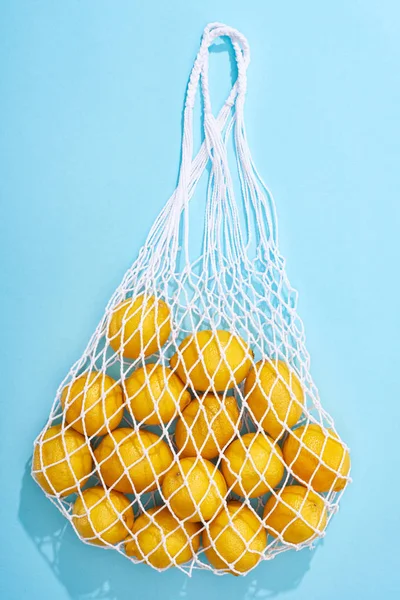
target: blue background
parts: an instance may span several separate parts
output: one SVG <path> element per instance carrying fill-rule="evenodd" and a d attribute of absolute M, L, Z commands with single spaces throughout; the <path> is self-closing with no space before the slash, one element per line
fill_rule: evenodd
<path fill-rule="evenodd" d="M 0 55 L 1 335 L 1 497 L 0 596 L 2 600 L 31 600 L 219 599 L 246 600 L 270 598 L 308 600 L 399 598 L 399 569 L 399 312 L 400 4 L 394 0 L 279 1 L 261 0 L 78 1 L 0 0 Z M 292 283 L 299 291 L 299 311 L 305 322 L 314 376 L 326 408 L 333 413 L 339 430 L 352 449 L 354 483 L 345 493 L 340 511 L 316 551 L 290 552 L 260 566 L 245 578 L 216 577 L 209 573 L 196 573 L 191 580 L 175 570 L 159 576 L 144 566 L 134 566 L 115 553 L 83 546 L 31 480 L 26 470 L 34 438 L 46 419 L 57 385 L 85 346 L 110 295 L 137 254 L 152 222 L 176 185 L 184 88 L 204 24 L 218 19 L 242 30 L 249 38 L 252 51 L 246 112 L 249 140 L 257 166 L 274 192 L 278 211 L 281 247 Z M 227 53 L 212 54 L 211 90 L 217 106 L 230 86 Z"/>

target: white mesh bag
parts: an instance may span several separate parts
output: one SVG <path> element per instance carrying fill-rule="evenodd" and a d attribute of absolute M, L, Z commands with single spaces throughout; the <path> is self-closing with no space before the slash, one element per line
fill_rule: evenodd
<path fill-rule="evenodd" d="M 108 304 L 104 314 L 85 351 L 60 385 L 47 423 L 35 441 L 32 475 L 71 524 L 84 542 L 115 549 L 133 562 L 144 562 L 159 570 L 174 566 L 190 575 L 194 569 L 206 568 L 218 573 L 246 574 L 260 562 L 288 549 L 310 547 L 322 536 L 349 479 L 350 463 L 348 448 L 336 432 L 332 418 L 324 411 L 311 376 L 302 323 L 296 312 L 297 298 L 286 277 L 284 261 L 278 250 L 275 209 L 272 196 L 257 173 L 247 143 L 244 121 L 244 106 L 249 50 L 246 38 L 236 30 L 216 22 L 207 26 L 190 77 L 185 105 L 181 164 L 178 186 L 154 224 L 142 249 Z M 208 85 L 208 49 L 219 36 L 229 36 L 236 58 L 238 77 L 218 117 L 212 115 Z M 193 261 L 189 254 L 190 226 L 189 203 L 206 166 L 209 170 L 202 253 Z M 201 92 L 204 114 L 204 143 L 193 159 L 193 111 L 197 87 Z M 228 159 L 234 163 L 240 189 L 239 199 L 235 193 Z"/>

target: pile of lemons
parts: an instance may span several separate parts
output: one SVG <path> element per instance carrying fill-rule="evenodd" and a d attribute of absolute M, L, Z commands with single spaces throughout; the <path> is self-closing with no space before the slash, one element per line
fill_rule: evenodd
<path fill-rule="evenodd" d="M 305 400 L 304 391 L 296 374 L 285 362 L 265 359 L 255 363 L 253 351 L 240 337 L 224 330 L 209 331 L 202 330 L 185 338 L 167 366 L 162 364 L 145 364 L 119 383 L 103 372 L 91 372 L 75 379 L 64 388 L 61 395 L 64 423 L 47 428 L 36 442 L 33 460 L 33 474 L 47 494 L 64 497 L 80 491 L 71 508 L 71 520 L 82 539 L 103 546 L 123 543 L 126 554 L 161 569 L 191 561 L 202 545 L 209 563 L 216 568 L 237 574 L 246 572 L 257 564 L 266 548 L 268 534 L 288 544 L 298 544 L 312 539 L 323 532 L 327 521 L 326 503 L 321 493 L 341 490 L 347 482 L 350 466 L 348 451 L 333 431 L 311 423 L 292 429 L 301 417 Z M 109 317 L 107 338 L 114 351 L 131 360 L 147 357 L 160 350 L 171 334 L 170 310 L 164 301 L 153 296 L 124 300 Z M 141 515 L 135 518 L 129 493 L 137 500 L 143 493 L 161 490 L 162 505 L 145 510 L 140 501 Z M 250 505 L 248 500 L 270 494 L 264 505 L 262 518 Z M 240 434 L 244 415 L 248 415 L 256 425 L 256 432 Z M 234 396 L 226 393 L 243 382 L 240 409 Z M 124 410 L 128 411 L 136 428 L 121 426 Z M 83 488 L 94 473 L 99 477 L 99 485 Z M 286 473 L 293 475 L 300 483 L 288 486 Z M 145 426 L 161 426 L 161 435 L 149 430 Z M 175 424 L 173 438 L 166 430 Z M 197 392 L 194 400 L 190 390 Z"/>

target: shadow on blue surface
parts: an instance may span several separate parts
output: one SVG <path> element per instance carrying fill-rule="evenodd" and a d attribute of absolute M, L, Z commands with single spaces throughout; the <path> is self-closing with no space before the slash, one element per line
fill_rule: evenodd
<path fill-rule="evenodd" d="M 246 600 L 276 597 L 281 593 L 297 587 L 308 570 L 314 553 L 307 550 L 300 552 L 287 552 L 278 556 L 272 562 L 263 562 L 246 577 L 216 576 L 209 572 L 195 572 L 191 579 L 176 569 L 157 574 L 145 565 L 133 565 L 116 552 L 86 545 L 78 539 L 70 525 L 46 497 L 30 476 L 30 460 L 26 466 L 22 484 L 19 509 L 19 520 L 54 574 L 66 589 L 72 600 L 153 600 L 158 596 L 164 585 L 163 600 L 174 600 L 180 598 L 195 600 L 203 600 L 205 578 L 213 586 L 207 586 L 208 600 L 216 600 L 226 596 L 239 600 Z"/>

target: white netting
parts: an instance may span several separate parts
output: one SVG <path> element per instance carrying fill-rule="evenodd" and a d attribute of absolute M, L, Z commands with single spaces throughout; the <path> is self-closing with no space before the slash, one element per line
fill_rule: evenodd
<path fill-rule="evenodd" d="M 114 548 L 134 562 L 145 562 L 160 570 L 174 565 L 190 575 L 194 568 L 207 568 L 219 573 L 245 574 L 259 562 L 288 549 L 310 546 L 323 534 L 349 478 L 350 463 L 348 449 L 336 433 L 332 419 L 323 409 L 311 376 L 302 323 L 296 312 L 297 298 L 286 277 L 284 262 L 278 251 L 274 200 L 255 169 L 246 140 L 243 110 L 250 50 L 243 34 L 217 22 L 206 27 L 189 82 L 185 108 L 181 166 L 178 186 L 154 224 L 143 248 L 109 302 L 104 315 L 80 360 L 74 365 L 59 388 L 47 423 L 35 442 L 32 473 L 47 495 L 71 522 L 82 541 Z M 208 87 L 208 48 L 220 36 L 229 36 L 235 53 L 238 77 L 217 119 L 212 115 Z M 189 202 L 208 163 L 210 167 L 202 256 L 193 262 L 189 257 Z M 203 101 L 205 141 L 193 160 L 193 107 L 199 82 Z M 236 203 L 228 161 L 228 140 L 233 139 L 243 203 Z"/>

